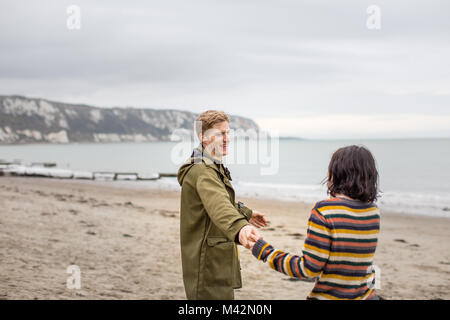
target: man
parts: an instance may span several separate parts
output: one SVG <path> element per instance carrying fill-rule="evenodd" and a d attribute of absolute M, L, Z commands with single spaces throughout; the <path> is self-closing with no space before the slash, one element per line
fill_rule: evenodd
<path fill-rule="evenodd" d="M 235 192 L 230 182 L 231 178 L 228 169 L 223 166 L 222 159 L 227 153 L 229 144 L 229 118 L 224 112 L 211 110 L 203 113 L 197 118 L 196 130 L 201 143 L 193 152 L 190 158 L 180 168 L 178 172 L 178 181 L 182 187 L 181 196 L 180 237 L 182 258 L 183 278 L 187 299 L 234 299 L 234 289 L 242 287 L 237 244 L 241 244 L 248 248 L 260 237 L 257 230 L 254 226 L 261 227 L 266 225 L 266 220 L 263 214 L 255 212 L 239 203 L 235 203 Z"/>

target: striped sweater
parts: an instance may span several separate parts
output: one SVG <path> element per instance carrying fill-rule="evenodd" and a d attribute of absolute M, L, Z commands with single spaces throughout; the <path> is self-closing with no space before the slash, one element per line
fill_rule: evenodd
<path fill-rule="evenodd" d="M 315 285 L 307 299 L 370 299 L 376 297 L 374 287 L 375 276 L 372 264 L 376 248 L 380 222 L 379 210 L 375 204 L 365 203 L 359 201 L 333 197 L 316 203 L 312 210 L 308 223 L 307 236 L 303 245 L 302 256 L 293 255 L 273 248 L 270 244 L 261 239 L 255 243 L 252 252 L 259 260 L 268 261 L 271 268 L 292 277 L 307 279 L 315 279 Z"/>

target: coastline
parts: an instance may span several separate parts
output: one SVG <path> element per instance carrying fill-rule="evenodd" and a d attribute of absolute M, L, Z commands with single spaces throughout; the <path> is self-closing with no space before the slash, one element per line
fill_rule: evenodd
<path fill-rule="evenodd" d="M 0 256 L 2 263 L 0 270 L 0 299 L 185 299 L 181 271 L 181 263 L 179 247 L 179 191 L 153 188 L 125 188 L 105 182 L 16 177 L 0 177 L 1 202 L 2 212 L 0 216 Z M 374 262 L 381 272 L 381 287 L 376 292 L 385 299 L 450 299 L 450 219 L 430 216 L 400 214 L 382 211 L 380 236 Z M 271 224 L 260 231 L 264 238 L 278 248 L 299 254 L 306 234 L 306 225 L 312 203 L 296 202 L 242 197 L 236 197 L 251 208 L 266 214 Z M 300 281 L 293 281 L 253 258 L 248 250 L 240 247 L 243 287 L 235 292 L 236 299 L 305 299 L 314 284 Z M 81 271 L 81 289 L 66 289 L 67 266 L 77 264 Z"/>

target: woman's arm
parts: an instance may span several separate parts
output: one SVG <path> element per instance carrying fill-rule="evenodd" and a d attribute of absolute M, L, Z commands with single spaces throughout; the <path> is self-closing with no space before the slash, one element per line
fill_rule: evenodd
<path fill-rule="evenodd" d="M 252 253 L 258 260 L 269 261 L 269 265 L 272 269 L 293 277 L 304 279 L 318 277 L 321 273 L 328 259 L 331 245 L 331 234 L 330 227 L 326 220 L 317 209 L 313 209 L 309 218 L 307 236 L 304 243 L 302 256 L 293 255 L 280 250 L 276 250 L 268 243 L 262 239 L 258 240 L 253 247 Z"/>

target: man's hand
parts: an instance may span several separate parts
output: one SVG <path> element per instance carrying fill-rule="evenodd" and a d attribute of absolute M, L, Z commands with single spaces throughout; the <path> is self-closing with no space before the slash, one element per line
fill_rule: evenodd
<path fill-rule="evenodd" d="M 253 210 L 252 216 L 249 221 L 251 224 L 258 228 L 265 227 L 267 224 L 267 220 L 264 215 L 264 214 L 254 211 Z"/>
<path fill-rule="evenodd" d="M 248 249 L 252 248 L 254 244 L 258 239 L 262 238 L 256 228 L 250 225 L 247 225 L 242 228 L 241 229 L 239 233 L 239 241 L 244 247 Z"/>

